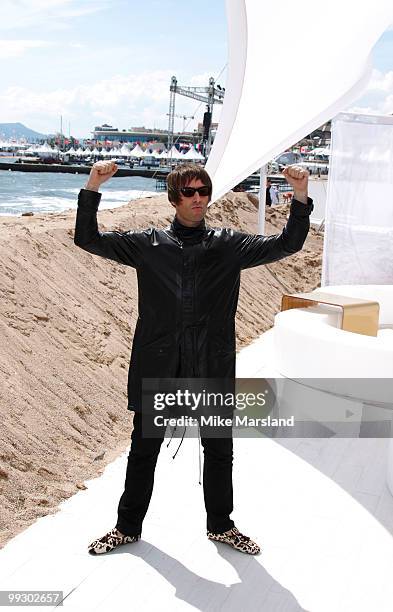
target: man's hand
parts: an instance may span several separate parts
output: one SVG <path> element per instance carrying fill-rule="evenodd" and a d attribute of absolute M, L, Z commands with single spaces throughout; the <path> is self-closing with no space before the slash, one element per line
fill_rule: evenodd
<path fill-rule="evenodd" d="M 110 179 L 117 171 L 118 167 L 114 161 L 99 161 L 94 163 L 91 170 L 88 181 L 85 187 L 85 189 L 96 191 L 98 191 L 100 185 Z"/>
<path fill-rule="evenodd" d="M 294 193 L 294 198 L 307 205 L 308 189 L 308 182 L 309 174 L 308 170 L 299 166 L 294 165 L 290 165 L 283 169 L 282 173 L 289 184 L 293 187 Z"/>

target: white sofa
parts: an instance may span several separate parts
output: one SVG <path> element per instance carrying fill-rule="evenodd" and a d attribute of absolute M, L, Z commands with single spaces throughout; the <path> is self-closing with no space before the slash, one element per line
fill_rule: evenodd
<path fill-rule="evenodd" d="M 346 422 L 348 411 L 354 415 L 354 428 L 349 435 L 356 435 L 355 421 L 367 414 L 376 415 L 385 419 L 393 415 L 393 285 L 348 285 L 344 286 L 325 286 L 320 291 L 327 293 L 376 301 L 380 304 L 379 325 L 377 336 L 362 335 L 341 329 L 341 308 L 323 305 L 286 310 L 276 315 L 273 329 L 275 370 L 287 379 L 301 379 L 309 389 L 320 390 L 320 395 L 313 395 L 318 399 L 304 408 L 307 389 L 293 386 L 286 396 L 288 410 L 298 410 L 297 414 L 311 415 L 309 406 L 313 405 L 312 416 L 317 420 L 325 421 L 327 415 L 332 414 L 332 420 Z M 393 495 L 393 444 L 391 441 L 388 471 L 388 485 Z M 369 379 L 386 379 L 378 384 Z M 335 400 L 341 395 L 341 401 Z"/>

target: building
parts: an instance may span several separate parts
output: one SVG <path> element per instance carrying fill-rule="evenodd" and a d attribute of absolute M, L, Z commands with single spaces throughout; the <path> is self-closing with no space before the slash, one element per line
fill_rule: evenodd
<path fill-rule="evenodd" d="M 120 130 L 104 123 L 102 126 L 96 126 L 92 134 L 92 140 L 98 143 L 110 142 L 115 144 L 128 143 L 140 143 L 155 142 L 162 143 L 163 146 L 167 144 L 168 138 L 168 130 L 154 129 L 142 127 L 133 127 L 129 129 Z M 201 141 L 202 135 L 202 131 L 195 130 L 194 132 L 182 132 L 174 133 L 174 142 L 188 144 L 197 144 Z"/>
<path fill-rule="evenodd" d="M 164 129 L 156 129 L 141 127 L 133 127 L 129 129 L 120 130 L 108 124 L 104 124 L 101 126 L 96 126 L 93 131 L 91 140 L 93 144 L 97 143 L 102 145 L 111 143 L 116 146 L 123 143 L 155 143 L 162 146 L 152 148 L 163 148 L 167 145 L 168 139 L 168 131 Z M 329 121 L 303 138 L 296 146 L 322 147 L 330 144 L 331 136 L 331 122 Z M 191 144 L 196 145 L 202 142 L 203 134 L 203 123 L 198 123 L 197 129 L 192 132 L 175 132 L 173 140 L 178 146 L 184 144 Z M 218 127 L 218 123 L 212 123 L 211 130 L 213 140 Z"/>

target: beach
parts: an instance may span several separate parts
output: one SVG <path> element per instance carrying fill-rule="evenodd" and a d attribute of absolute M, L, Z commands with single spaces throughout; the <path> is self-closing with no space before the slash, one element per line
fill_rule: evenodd
<path fill-rule="evenodd" d="M 85 488 L 84 481 L 99 476 L 106 465 L 122 453 L 129 446 L 133 414 L 127 410 L 127 374 L 138 303 L 136 274 L 133 269 L 90 254 L 73 245 L 75 209 L 63 212 L 35 214 L 31 216 L 0 216 L 0 289 L 2 297 L 0 304 L 0 377 L 3 431 L 0 458 L 0 483 L 2 498 L 0 521 L 0 546 L 42 516 L 56 512 L 60 502 Z M 320 285 L 323 238 L 312 227 L 303 250 L 285 260 L 243 271 L 237 318 L 237 350 L 241 349 L 272 326 L 284 292 L 311 291 Z M 165 194 L 134 200 L 117 208 L 99 210 L 98 219 L 100 231 L 168 226 L 175 212 L 168 202 Z M 257 232 L 257 198 L 251 194 L 230 192 L 209 209 L 206 221 L 211 226 L 225 226 L 251 233 Z M 266 234 L 278 233 L 285 223 L 288 207 L 281 205 L 266 210 Z M 118 494 L 115 490 L 113 501 L 114 514 L 117 508 Z"/>

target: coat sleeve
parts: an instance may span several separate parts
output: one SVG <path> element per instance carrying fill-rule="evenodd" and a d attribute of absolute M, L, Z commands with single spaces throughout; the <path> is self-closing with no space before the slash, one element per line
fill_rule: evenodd
<path fill-rule="evenodd" d="M 75 228 L 74 241 L 75 245 L 90 253 L 110 259 L 122 264 L 137 268 L 141 261 L 141 232 L 128 231 L 126 232 L 114 231 L 102 232 L 98 231 L 97 218 L 97 211 L 101 197 L 100 193 L 89 190 L 81 189 L 78 198 L 78 205 Z"/>
<path fill-rule="evenodd" d="M 243 269 L 249 268 L 279 260 L 301 250 L 307 236 L 310 225 L 309 217 L 313 209 L 312 199 L 308 198 L 307 205 L 292 198 L 289 218 L 285 226 L 282 233 L 269 236 L 257 235 L 252 235 L 239 232 L 234 232 L 235 249 L 240 262 L 240 268 Z"/>

